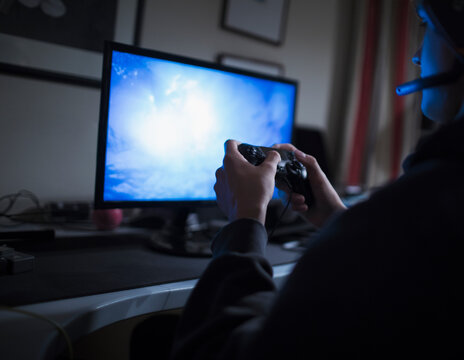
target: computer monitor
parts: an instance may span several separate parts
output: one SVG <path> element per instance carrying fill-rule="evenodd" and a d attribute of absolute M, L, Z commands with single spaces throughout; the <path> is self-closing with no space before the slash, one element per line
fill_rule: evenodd
<path fill-rule="evenodd" d="M 296 81 L 224 66 L 219 64 L 112 42 L 106 42 L 104 52 L 95 193 L 95 208 L 174 207 L 178 209 L 190 209 L 215 202 L 214 186 L 216 169 L 222 165 L 225 140 L 232 139 L 256 145 L 269 146 L 275 143 L 291 142 L 294 124 L 297 94 L 297 85 Z"/>

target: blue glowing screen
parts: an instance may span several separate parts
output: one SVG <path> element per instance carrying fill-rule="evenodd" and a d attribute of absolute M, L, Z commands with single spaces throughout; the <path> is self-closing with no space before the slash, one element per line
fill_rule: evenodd
<path fill-rule="evenodd" d="M 214 200 L 215 170 L 221 166 L 224 153 L 224 142 L 229 138 L 256 145 L 270 146 L 275 143 L 290 142 L 295 108 L 296 86 L 292 83 L 282 82 L 173 61 L 137 55 L 113 50 L 110 84 L 105 168 L 103 196 L 104 201 L 193 201 Z"/>

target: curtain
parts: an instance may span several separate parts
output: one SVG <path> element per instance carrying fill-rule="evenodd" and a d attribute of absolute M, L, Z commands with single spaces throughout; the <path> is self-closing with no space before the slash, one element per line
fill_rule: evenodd
<path fill-rule="evenodd" d="M 347 87 L 348 104 L 345 112 L 346 116 L 345 121 L 340 168 L 338 169 L 339 181 L 348 193 L 359 192 L 379 186 L 397 178 L 401 173 L 401 164 L 407 154 L 411 152 L 419 137 L 421 120 L 419 101 L 421 94 L 414 94 L 403 97 L 396 96 L 395 85 L 419 77 L 419 69 L 411 63 L 411 59 L 420 44 L 419 23 L 411 0 L 358 0 L 353 3 L 355 16 L 353 22 L 354 40 L 349 54 L 353 59 L 351 68 L 345 69 L 353 74 Z"/>

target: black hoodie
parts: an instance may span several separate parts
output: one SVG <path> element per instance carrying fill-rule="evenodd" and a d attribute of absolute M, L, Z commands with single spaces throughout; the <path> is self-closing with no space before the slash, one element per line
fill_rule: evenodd
<path fill-rule="evenodd" d="M 375 193 L 367 200 L 334 217 L 312 241 L 282 289 L 278 291 L 272 282 L 272 268 L 263 256 L 267 239 L 266 231 L 259 222 L 249 219 L 237 220 L 223 229 L 213 243 L 214 258 L 198 283 L 186 306 L 175 340 L 173 359 L 368 359 L 463 358 L 464 300 L 463 294 L 464 255 L 464 119 L 444 126 L 422 142 L 404 164 L 405 173 L 396 181 Z"/>

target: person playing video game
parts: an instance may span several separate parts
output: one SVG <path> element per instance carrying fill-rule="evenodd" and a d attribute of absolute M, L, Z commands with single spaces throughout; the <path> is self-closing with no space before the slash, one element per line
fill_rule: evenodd
<path fill-rule="evenodd" d="M 439 359 L 463 357 L 463 324 L 464 232 L 463 220 L 464 186 L 464 2 L 457 0 L 426 0 L 417 2 L 417 12 L 427 26 L 422 46 L 412 60 L 421 67 L 421 79 L 398 88 L 399 94 L 422 90 L 421 107 L 424 115 L 442 124 L 435 133 L 422 141 L 404 163 L 404 174 L 395 182 L 374 193 L 368 200 L 346 209 L 314 158 L 287 144 L 276 145 L 278 149 L 294 150 L 298 160 L 306 167 L 314 198 L 309 206 L 302 195 L 292 194 L 291 206 L 320 228 L 281 290 L 277 291 L 272 279 L 272 268 L 263 255 L 267 240 L 264 224 L 267 205 L 272 197 L 279 154 L 271 150 L 262 165 L 252 166 L 238 150 L 239 141 L 227 141 L 223 166 L 217 172 L 216 194 L 218 204 L 231 221 L 213 240 L 212 247 L 214 258 L 199 281 L 184 310 L 175 339 L 173 350 L 173 359 L 303 359 L 340 358 L 387 359 L 432 357 Z"/>

